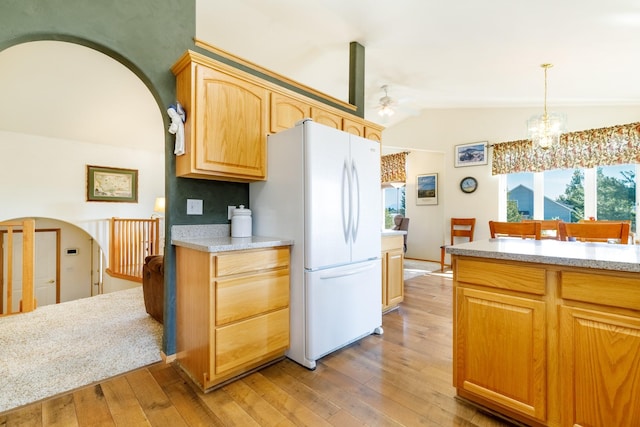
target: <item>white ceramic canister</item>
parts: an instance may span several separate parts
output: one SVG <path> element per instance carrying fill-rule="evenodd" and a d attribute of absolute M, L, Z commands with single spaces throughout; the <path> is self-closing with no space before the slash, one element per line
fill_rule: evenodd
<path fill-rule="evenodd" d="M 251 237 L 252 233 L 252 224 L 251 209 L 245 209 L 244 205 L 240 205 L 239 208 L 234 209 L 232 214 L 231 225 L 231 237 Z"/>

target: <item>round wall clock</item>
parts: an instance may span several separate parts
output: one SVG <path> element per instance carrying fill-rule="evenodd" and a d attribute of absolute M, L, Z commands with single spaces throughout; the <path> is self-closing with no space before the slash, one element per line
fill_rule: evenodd
<path fill-rule="evenodd" d="M 466 177 L 461 180 L 460 185 L 460 189 L 465 193 L 472 193 L 477 190 L 478 185 L 477 181 L 475 178 L 471 177 Z"/>

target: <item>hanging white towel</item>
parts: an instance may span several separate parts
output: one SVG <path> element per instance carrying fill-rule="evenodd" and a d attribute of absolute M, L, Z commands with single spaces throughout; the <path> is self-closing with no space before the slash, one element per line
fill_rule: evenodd
<path fill-rule="evenodd" d="M 168 108 L 167 113 L 171 119 L 171 123 L 168 130 L 172 134 L 176 134 L 174 153 L 177 156 L 185 154 L 184 129 L 184 124 L 186 120 L 186 114 L 184 110 L 180 104 L 176 102 L 176 105 L 172 105 Z"/>

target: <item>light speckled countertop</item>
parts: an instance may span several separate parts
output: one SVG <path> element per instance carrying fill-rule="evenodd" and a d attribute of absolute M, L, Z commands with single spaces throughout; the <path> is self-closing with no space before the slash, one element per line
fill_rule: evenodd
<path fill-rule="evenodd" d="M 228 224 L 209 224 L 207 225 L 174 225 L 171 229 L 171 244 L 205 252 L 219 252 L 293 245 L 293 240 L 275 237 L 255 236 L 243 238 L 234 238 L 230 237 L 230 228 Z M 407 234 L 407 231 L 386 229 L 382 231 L 382 236 L 401 235 Z"/>
<path fill-rule="evenodd" d="M 454 245 L 446 248 L 447 253 L 457 255 L 518 261 L 588 268 L 635 272 L 640 272 L 640 245 L 632 245 L 597 243 L 567 242 L 552 240 L 527 240 L 511 238 L 498 238 Z"/>
<path fill-rule="evenodd" d="M 243 238 L 234 238 L 230 237 L 230 227 L 226 224 L 213 224 L 211 225 L 173 225 L 171 231 L 171 244 L 196 250 L 206 252 L 222 252 L 238 250 L 243 250 L 293 245 L 293 240 L 271 237 L 255 236 Z"/>
<path fill-rule="evenodd" d="M 383 229 L 381 233 L 382 237 L 396 235 L 403 235 L 407 234 L 407 231 L 403 230 Z"/>

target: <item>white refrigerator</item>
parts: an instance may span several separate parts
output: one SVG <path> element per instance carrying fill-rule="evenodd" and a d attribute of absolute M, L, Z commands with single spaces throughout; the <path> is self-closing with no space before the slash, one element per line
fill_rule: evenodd
<path fill-rule="evenodd" d="M 318 358 L 372 333 L 382 334 L 381 295 L 381 219 L 380 144 L 306 119 L 292 128 L 269 136 L 267 143 L 267 181 L 250 183 L 250 205 L 253 215 L 253 235 L 288 238 L 294 241 L 291 254 L 290 348 L 286 354 L 289 358 L 310 369 L 315 369 Z"/>

